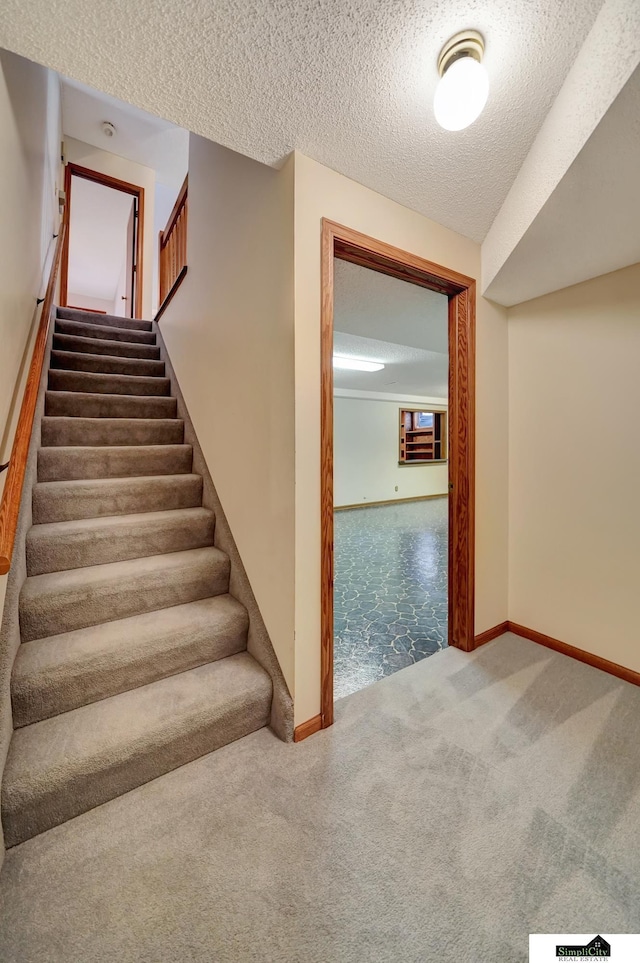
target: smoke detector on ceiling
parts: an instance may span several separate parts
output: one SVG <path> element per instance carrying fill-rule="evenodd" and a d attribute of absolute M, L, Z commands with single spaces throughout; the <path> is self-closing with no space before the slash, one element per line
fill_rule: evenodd
<path fill-rule="evenodd" d="M 104 135 L 110 138 L 114 136 L 116 132 L 115 126 L 111 122 L 105 121 L 101 124 Z"/>

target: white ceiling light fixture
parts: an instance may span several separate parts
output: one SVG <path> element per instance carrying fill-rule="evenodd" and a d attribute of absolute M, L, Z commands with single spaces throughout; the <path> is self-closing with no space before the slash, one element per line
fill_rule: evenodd
<path fill-rule="evenodd" d="M 479 116 L 487 101 L 489 89 L 489 81 L 486 69 L 482 63 L 484 51 L 484 39 L 478 31 L 468 30 L 455 35 L 443 46 L 438 59 L 438 69 L 440 76 L 434 99 L 434 114 L 440 126 L 449 131 L 458 131 L 470 126 Z"/>
<path fill-rule="evenodd" d="M 383 363 L 375 362 L 359 359 L 335 355 L 333 355 L 333 367 L 337 369 L 371 372 L 382 370 L 385 366 Z"/>
<path fill-rule="evenodd" d="M 104 121 L 101 126 L 102 126 L 102 130 L 105 135 L 110 138 L 114 136 L 116 132 L 116 127 L 112 123 L 108 121 Z"/>

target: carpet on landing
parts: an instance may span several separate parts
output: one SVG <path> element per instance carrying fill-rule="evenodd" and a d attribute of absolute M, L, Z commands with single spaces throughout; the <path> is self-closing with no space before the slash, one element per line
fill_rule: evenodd
<path fill-rule="evenodd" d="M 640 689 L 510 634 L 468 655 L 450 648 L 337 703 L 337 724 L 297 745 L 282 744 L 267 728 L 157 779 L 9 851 L 0 879 L 0 944 L 3 963 L 164 963 L 169 961 L 303 963 L 455 963 L 525 963 L 529 933 L 640 932 Z"/>

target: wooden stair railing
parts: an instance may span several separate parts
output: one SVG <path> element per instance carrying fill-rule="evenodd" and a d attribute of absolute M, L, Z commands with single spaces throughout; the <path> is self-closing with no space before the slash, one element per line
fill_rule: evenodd
<path fill-rule="evenodd" d="M 159 233 L 159 307 L 156 317 L 156 321 L 172 298 L 187 272 L 187 231 L 188 209 L 188 174 L 179 193 L 164 231 Z"/>
<path fill-rule="evenodd" d="M 60 227 L 44 300 L 27 380 L 15 435 L 0 507 L 0 575 L 6 574 L 10 567 L 18 521 L 21 498 L 34 419 L 46 347 L 64 236 L 66 229 L 66 220 L 62 221 Z"/>

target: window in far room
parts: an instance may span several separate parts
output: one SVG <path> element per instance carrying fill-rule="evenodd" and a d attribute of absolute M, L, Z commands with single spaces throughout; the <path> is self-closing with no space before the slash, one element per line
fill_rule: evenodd
<path fill-rule="evenodd" d="M 447 438 L 446 411 L 430 411 L 407 409 L 400 409 L 399 442 L 399 463 L 403 465 L 436 461 L 445 461 L 447 457 Z"/>

